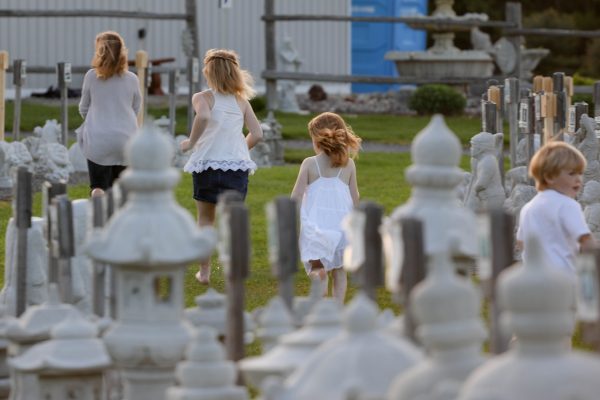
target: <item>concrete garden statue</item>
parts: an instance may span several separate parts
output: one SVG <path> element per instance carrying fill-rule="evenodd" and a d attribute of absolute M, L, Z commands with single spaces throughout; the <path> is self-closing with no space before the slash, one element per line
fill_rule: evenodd
<path fill-rule="evenodd" d="M 506 198 L 501 178 L 497 157 L 499 146 L 501 146 L 503 138 L 502 134 L 493 134 L 486 132 L 482 132 L 471 138 L 471 159 L 472 175 L 464 202 L 466 206 L 475 211 L 494 209 L 502 207 Z"/>

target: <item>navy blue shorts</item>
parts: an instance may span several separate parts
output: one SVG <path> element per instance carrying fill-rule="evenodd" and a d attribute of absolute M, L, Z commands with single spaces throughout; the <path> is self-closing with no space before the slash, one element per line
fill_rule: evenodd
<path fill-rule="evenodd" d="M 229 190 L 234 190 L 238 192 L 242 195 L 242 200 L 246 198 L 248 183 L 248 178 L 249 172 L 240 170 L 236 171 L 231 170 L 225 171 L 210 168 L 199 173 L 195 172 L 192 173 L 193 181 L 193 198 L 198 201 L 216 204 L 220 194 Z"/>
<path fill-rule="evenodd" d="M 87 159 L 88 169 L 88 173 L 90 181 L 90 189 L 101 188 L 99 189 L 105 190 L 109 189 L 113 184 L 115 180 L 119 178 L 120 174 L 126 169 L 126 166 L 118 165 L 112 165 L 108 166 L 102 165 L 97 164 Z"/>

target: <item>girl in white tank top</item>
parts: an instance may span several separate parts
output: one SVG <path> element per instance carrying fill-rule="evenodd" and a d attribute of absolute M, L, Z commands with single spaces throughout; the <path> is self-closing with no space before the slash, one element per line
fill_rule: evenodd
<path fill-rule="evenodd" d="M 355 166 L 353 158 L 360 148 L 361 139 L 354 134 L 352 130 L 339 115 L 327 112 L 319 115 L 309 122 L 308 128 L 316 155 L 305 159 L 302 163 L 291 197 L 301 203 L 301 224 L 299 241 L 300 257 L 311 280 L 318 280 L 322 282 L 324 296 L 328 293 L 327 284 L 328 274 L 331 273 L 333 284 L 333 296 L 343 304 L 347 286 L 346 274 L 342 264 L 343 251 L 347 243 L 341 225 L 343 219 L 359 201 Z"/>

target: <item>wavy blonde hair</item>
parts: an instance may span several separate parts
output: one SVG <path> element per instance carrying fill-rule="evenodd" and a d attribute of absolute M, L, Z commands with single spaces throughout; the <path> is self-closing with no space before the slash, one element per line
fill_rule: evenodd
<path fill-rule="evenodd" d="M 91 63 L 96 72 L 98 79 L 107 79 L 115 75 L 120 75 L 128 69 L 128 65 L 127 61 L 128 51 L 122 38 L 117 32 L 111 31 L 106 31 L 96 35 L 96 44 L 95 53 Z"/>
<path fill-rule="evenodd" d="M 211 49 L 205 52 L 203 73 L 207 81 L 208 86 L 219 93 L 226 94 L 232 94 L 248 100 L 254 97 L 256 93 L 253 87 L 254 81 L 249 72 L 240 68 L 237 52 L 232 50 L 218 49 Z"/>
<path fill-rule="evenodd" d="M 536 183 L 536 189 L 539 191 L 548 189 L 548 179 L 552 179 L 559 175 L 561 171 L 573 171 L 582 174 L 586 167 L 587 161 L 581 152 L 573 146 L 562 141 L 550 141 L 539 149 L 534 155 L 531 160 L 529 168 L 529 175 L 535 179 Z"/>
<path fill-rule="evenodd" d="M 362 139 L 355 134 L 350 126 L 346 124 L 342 117 L 337 114 L 330 112 L 325 112 L 313 118 L 308 124 L 308 131 L 317 148 L 321 149 L 331 160 L 332 167 L 338 167 L 347 165 L 348 159 L 356 157 L 361 146 Z"/>

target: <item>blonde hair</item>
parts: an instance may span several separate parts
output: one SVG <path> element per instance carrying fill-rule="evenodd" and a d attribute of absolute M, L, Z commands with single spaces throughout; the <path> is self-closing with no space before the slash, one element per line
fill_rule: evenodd
<path fill-rule="evenodd" d="M 207 81 L 208 86 L 219 93 L 226 94 L 232 94 L 248 100 L 254 97 L 256 92 L 253 87 L 254 81 L 249 72 L 240 68 L 237 54 L 234 50 L 216 49 L 211 49 L 205 52 L 203 73 Z"/>
<path fill-rule="evenodd" d="M 117 32 L 111 31 L 106 31 L 96 35 L 96 44 L 95 53 L 91 63 L 96 72 L 98 79 L 107 79 L 116 74 L 119 75 L 127 70 L 127 57 L 128 51 L 122 38 Z"/>
<path fill-rule="evenodd" d="M 586 159 L 580 151 L 571 145 L 562 141 L 550 141 L 539 149 L 534 155 L 530 162 L 529 171 L 529 175 L 536 180 L 536 189 L 539 191 L 545 190 L 549 187 L 547 180 L 558 176 L 563 170 L 576 172 L 582 174 L 586 167 Z"/>
<path fill-rule="evenodd" d="M 308 131 L 317 148 L 321 149 L 331 160 L 332 167 L 338 167 L 346 165 L 350 157 L 354 159 L 357 155 L 361 145 L 362 139 L 355 134 L 350 126 L 346 124 L 342 117 L 337 114 L 330 112 L 325 112 L 313 118 L 308 124 Z"/>

